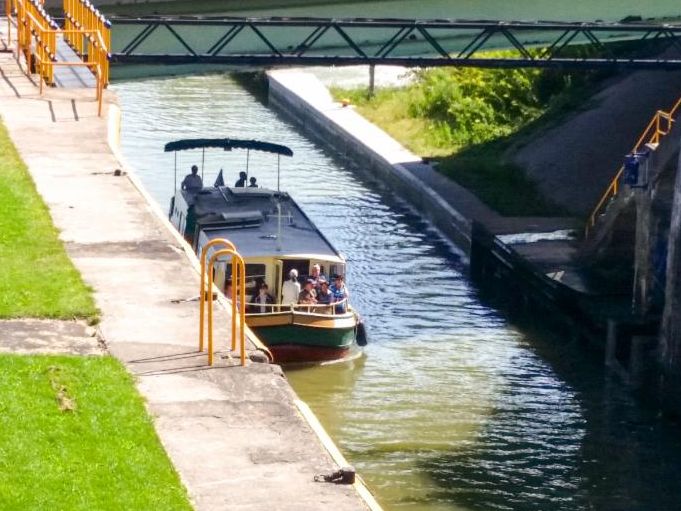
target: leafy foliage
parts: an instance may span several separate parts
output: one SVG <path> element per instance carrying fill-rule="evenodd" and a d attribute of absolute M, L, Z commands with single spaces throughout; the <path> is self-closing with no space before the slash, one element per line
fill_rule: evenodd
<path fill-rule="evenodd" d="M 611 74 L 603 71 L 584 71 L 570 72 L 540 69 L 443 68 L 412 70 L 410 83 L 406 86 L 380 89 L 370 98 L 366 89 L 345 90 L 331 89 L 337 99 L 348 98 L 356 107 L 358 112 L 378 125 L 408 148 L 421 156 L 441 158 L 440 171 L 475 192 L 482 200 L 503 215 L 561 215 L 565 213 L 540 194 L 539 190 L 523 170 L 505 160 L 505 152 L 512 144 L 520 142 L 584 103 L 593 91 L 593 86 Z M 577 46 L 565 49 L 573 56 L 586 56 L 591 49 Z M 485 58 L 506 56 L 515 57 L 514 50 L 483 53 Z"/>

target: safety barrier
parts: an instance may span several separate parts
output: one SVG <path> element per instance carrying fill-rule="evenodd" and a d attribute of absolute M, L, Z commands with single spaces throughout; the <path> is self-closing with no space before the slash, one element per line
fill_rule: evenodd
<path fill-rule="evenodd" d="M 631 152 L 632 154 L 640 151 L 642 147 L 648 144 L 659 144 L 662 138 L 670 132 L 675 121 L 676 114 L 681 106 L 681 97 L 675 104 L 669 112 L 661 111 L 658 110 L 634 146 Z M 622 165 L 597 204 L 587 221 L 584 234 L 586 240 L 597 221 L 599 216 L 603 213 L 610 201 L 616 197 L 621 187 L 620 182 L 624 172 L 624 165 Z"/>
<path fill-rule="evenodd" d="M 214 357 L 213 340 L 213 310 L 214 266 L 218 258 L 225 256 L 231 257 L 233 285 L 230 298 L 231 304 L 231 350 L 236 352 L 237 334 L 237 321 L 239 325 L 240 361 L 242 366 L 246 366 L 245 319 L 245 286 L 246 282 L 245 263 L 242 257 L 238 253 L 231 242 L 225 239 L 213 239 L 203 247 L 201 253 L 200 315 L 199 351 L 204 351 L 204 320 L 206 316 L 205 310 L 207 306 L 207 338 L 208 364 L 212 366 Z M 228 248 L 218 248 L 209 258 L 209 249 L 220 246 Z"/>
<path fill-rule="evenodd" d="M 88 0 L 63 0 L 65 39 L 82 59 L 98 64 L 102 72 L 102 77 L 105 88 L 109 82 L 109 50 L 111 46 L 111 24 Z M 72 33 L 76 37 L 71 37 Z"/>
<path fill-rule="evenodd" d="M 87 67 L 96 77 L 96 99 L 98 103 L 98 115 L 102 115 L 102 106 L 103 90 L 108 83 L 108 48 L 100 31 L 83 28 L 75 28 L 61 29 L 45 10 L 39 0 L 6 0 L 6 11 L 9 27 L 9 41 L 11 41 L 11 25 L 16 26 L 17 58 L 24 56 L 28 74 L 35 70 L 40 77 L 40 93 L 43 93 L 43 84 L 54 85 L 55 67 Z M 57 62 L 57 42 L 59 37 L 72 40 L 87 40 L 89 45 L 88 62 Z"/>

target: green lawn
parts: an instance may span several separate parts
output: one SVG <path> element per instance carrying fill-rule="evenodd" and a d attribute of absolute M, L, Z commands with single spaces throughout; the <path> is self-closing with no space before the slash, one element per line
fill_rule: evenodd
<path fill-rule="evenodd" d="M 156 435 L 151 421 L 130 377 L 120 363 L 109 357 L 31 356 L 2 355 L 0 361 L 0 510 L 57 510 L 82 511 L 191 510 L 187 496 Z"/>
<path fill-rule="evenodd" d="M 27 317 L 44 317 L 66 319 L 77 317 L 95 320 L 97 313 L 91 291 L 84 283 L 80 275 L 69 259 L 55 229 L 47 208 L 38 194 L 25 165 L 20 158 L 8 135 L 4 125 L 0 122 L 0 213 L 0 302 L 0 318 Z"/>

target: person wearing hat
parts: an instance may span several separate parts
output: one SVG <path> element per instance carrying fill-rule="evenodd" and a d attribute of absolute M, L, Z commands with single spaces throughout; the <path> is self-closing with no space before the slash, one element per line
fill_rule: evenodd
<path fill-rule="evenodd" d="M 186 175 L 181 184 L 181 189 L 193 193 L 198 193 L 203 187 L 202 179 L 198 174 L 198 168 L 195 164 L 191 168 L 191 173 Z"/>
<path fill-rule="evenodd" d="M 347 300 L 349 296 L 349 293 L 346 286 L 345 287 L 343 276 L 339 274 L 335 274 L 333 277 L 333 282 L 329 288 L 329 290 L 332 295 L 332 303 L 337 303 L 335 311 L 338 315 L 347 312 Z"/>
<path fill-rule="evenodd" d="M 298 303 L 298 297 L 301 291 L 301 287 L 297 279 L 298 273 L 296 269 L 291 269 L 289 273 L 289 280 L 283 283 L 282 290 L 282 304 L 288 305 Z"/>
<path fill-rule="evenodd" d="M 316 294 L 314 287 L 315 281 L 311 278 L 306 281 L 303 290 L 299 293 L 298 302 L 300 304 L 306 304 L 313 305 L 317 303 Z"/>

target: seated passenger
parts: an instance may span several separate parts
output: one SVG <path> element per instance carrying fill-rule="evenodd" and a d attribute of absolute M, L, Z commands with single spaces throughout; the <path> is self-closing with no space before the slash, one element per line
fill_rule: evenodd
<path fill-rule="evenodd" d="M 251 177 L 249 180 L 250 184 L 249 183 L 249 188 L 256 188 L 258 187 L 257 183 L 257 179 L 255 177 Z"/>
<path fill-rule="evenodd" d="M 236 182 L 234 186 L 235 187 L 245 187 L 246 185 L 247 178 L 247 174 L 243 171 L 239 173 L 239 178 Z"/>
<path fill-rule="evenodd" d="M 349 292 L 345 286 L 343 276 L 339 274 L 333 276 L 334 282 L 329 289 L 333 297 L 332 303 L 336 303 L 335 311 L 338 315 L 347 312 L 347 300 L 349 297 Z"/>
<path fill-rule="evenodd" d="M 268 285 L 263 282 L 260 285 L 257 293 L 252 296 L 250 302 L 250 312 L 255 313 L 261 313 L 273 312 L 274 298 L 269 293 Z"/>
<path fill-rule="evenodd" d="M 202 178 L 198 174 L 198 168 L 195 164 L 191 168 L 191 173 L 186 175 L 181 184 L 181 189 L 193 193 L 197 193 L 201 191 L 203 187 Z"/>

